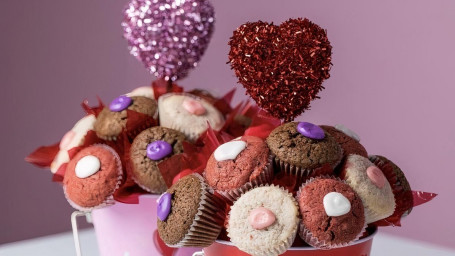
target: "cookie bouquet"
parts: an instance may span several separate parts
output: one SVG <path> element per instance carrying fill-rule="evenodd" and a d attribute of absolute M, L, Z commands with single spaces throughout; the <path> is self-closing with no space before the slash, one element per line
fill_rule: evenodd
<path fill-rule="evenodd" d="M 212 5 L 206 0 L 179 1 L 175 0 L 131 0 L 125 9 L 123 27 L 130 51 L 158 79 L 149 86 L 140 87 L 105 104 L 101 99 L 95 107 L 84 101 L 82 106 L 86 114 L 57 144 L 41 147 L 27 157 L 27 161 L 53 171 L 53 181 L 62 183 L 64 193 L 69 203 L 78 210 L 89 212 L 118 203 L 138 204 L 140 195 L 159 194 L 156 210 L 158 234 L 168 247 L 209 247 L 216 243 L 231 243 L 246 255 L 280 255 L 295 246 L 327 250 L 350 246 L 379 226 L 400 226 L 402 218 L 409 214 L 413 207 L 432 199 L 436 194 L 412 191 L 403 171 L 385 156 L 369 154 L 356 133 L 342 125 L 317 125 L 307 121 L 293 121 L 307 109 L 323 88 L 323 82 L 330 77 L 332 47 L 325 29 L 305 18 L 290 19 L 278 26 L 263 21 L 245 23 L 235 30 L 229 42 L 228 62 L 248 94 L 256 104 L 247 101 L 231 106 L 234 90 L 219 98 L 204 89 L 188 91 L 175 83 L 196 67 L 210 40 L 215 19 Z"/>

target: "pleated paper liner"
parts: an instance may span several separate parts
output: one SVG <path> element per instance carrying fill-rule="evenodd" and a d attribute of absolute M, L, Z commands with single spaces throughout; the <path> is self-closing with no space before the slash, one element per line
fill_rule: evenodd
<path fill-rule="evenodd" d="M 268 162 L 264 168 L 264 170 L 253 180 L 244 184 L 241 187 L 229 190 L 216 190 L 217 194 L 218 193 L 228 200 L 228 201 L 233 202 L 238 198 L 244 193 L 248 191 L 254 187 L 264 184 L 271 184 L 273 179 L 273 171 L 272 156 L 269 156 Z"/>
<path fill-rule="evenodd" d="M 117 183 L 115 187 L 112 191 L 101 204 L 94 206 L 88 206 L 90 207 L 80 205 L 71 200 L 69 195 L 67 194 L 66 190 L 66 186 L 63 186 L 63 189 L 65 197 L 70 205 L 74 208 L 81 211 L 85 212 L 89 212 L 95 209 L 97 209 L 112 205 L 115 203 L 114 196 L 115 191 L 120 187 L 124 179 L 124 175 L 122 166 L 119 155 L 110 147 L 106 145 L 100 144 L 96 144 L 93 146 L 99 146 L 109 151 L 114 155 L 116 163 L 118 167 L 118 172 Z"/>
<path fill-rule="evenodd" d="M 305 227 L 302 220 L 299 226 L 299 234 L 302 239 L 308 244 L 312 246 L 317 248 L 326 250 L 331 249 L 352 245 L 355 241 L 359 240 L 366 231 L 367 225 L 368 224 L 364 223 L 363 227 L 358 234 L 353 240 L 347 242 L 341 243 L 328 243 L 324 241 L 320 241 L 320 240 L 313 236 L 312 232 Z M 296 200 L 298 201 L 301 194 L 302 189 L 307 185 L 318 179 L 331 179 L 336 180 L 348 185 L 346 182 L 337 177 L 326 175 L 317 177 L 313 177 L 307 180 L 299 189 L 297 193 Z M 366 220 L 366 213 L 365 218 Z"/>
<path fill-rule="evenodd" d="M 176 244 L 166 244 L 171 247 L 204 247 L 208 246 L 214 242 L 220 233 L 224 219 L 219 213 L 218 204 L 217 200 L 213 194 L 213 192 L 209 186 L 205 182 L 203 177 L 198 174 L 191 174 L 198 178 L 201 184 L 201 197 L 198 209 L 190 228 L 184 236 L 182 240 Z"/>
<path fill-rule="evenodd" d="M 273 159 L 274 165 L 279 172 L 283 172 L 287 175 L 293 176 L 296 180 L 296 184 L 297 188 L 307 180 L 313 177 L 316 177 L 324 175 L 333 175 L 335 167 L 341 162 L 342 158 L 340 158 L 337 162 L 332 164 L 330 163 L 323 164 L 322 166 L 312 169 L 301 168 L 285 162 L 281 160 L 273 154 Z"/>
<path fill-rule="evenodd" d="M 250 250 L 247 248 L 240 248 L 234 243 L 235 246 L 239 248 L 239 249 L 252 255 L 259 256 L 274 256 L 279 255 L 283 253 L 289 249 L 292 245 L 296 237 L 298 228 L 299 226 L 297 222 L 291 234 L 293 234 L 285 240 L 280 243 L 277 247 L 271 248 L 267 250 Z M 296 207 L 298 208 L 298 204 L 292 194 L 286 189 L 282 187 L 271 184 L 272 185 L 265 184 L 261 184 L 251 188 L 250 190 L 260 187 L 268 186 L 272 187 L 276 187 L 280 189 L 285 193 L 292 197 Z M 227 220 L 227 233 L 228 237 L 232 240 L 229 234 L 229 223 Z M 249 191 L 249 190 L 241 193 L 239 197 Z M 226 219 L 229 220 L 230 216 L 230 211 Z M 249 237 L 244 239 L 251 239 Z M 300 223 L 300 217 L 298 220 Z"/>

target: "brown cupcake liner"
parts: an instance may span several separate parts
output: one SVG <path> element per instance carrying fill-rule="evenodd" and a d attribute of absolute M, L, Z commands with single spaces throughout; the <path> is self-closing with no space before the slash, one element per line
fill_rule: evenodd
<path fill-rule="evenodd" d="M 355 241 L 359 240 L 366 231 L 367 223 L 364 223 L 363 227 L 357 236 L 352 240 L 348 242 L 342 243 L 337 243 L 333 244 L 322 241 L 313 236 L 312 232 L 310 231 L 304 226 L 303 221 L 301 221 L 299 227 L 299 236 L 308 244 L 314 247 L 321 249 L 332 249 L 352 245 Z M 297 203 L 301 194 L 302 189 L 307 185 L 318 179 L 333 179 L 344 183 L 348 185 L 345 181 L 337 177 L 328 175 L 324 175 L 317 177 L 313 177 L 309 179 L 303 184 L 302 184 L 297 193 L 296 197 Z M 366 219 L 366 212 L 365 214 L 365 221 Z"/>
<path fill-rule="evenodd" d="M 310 169 L 306 168 L 302 168 L 283 161 L 274 155 L 272 155 L 274 164 L 280 172 L 284 172 L 286 174 L 295 176 L 297 180 L 297 184 L 304 183 L 308 178 L 315 177 L 323 175 L 332 175 L 336 167 L 341 163 L 342 157 L 336 162 L 332 164 L 328 163 L 316 168 Z"/>
<path fill-rule="evenodd" d="M 114 156 L 118 167 L 118 172 L 117 183 L 111 194 L 108 196 L 106 198 L 103 202 L 98 205 L 91 207 L 85 207 L 78 204 L 71 200 L 69 196 L 66 191 L 66 186 L 63 186 L 63 189 L 64 195 L 70 205 L 74 208 L 80 211 L 87 212 L 89 212 L 95 209 L 98 209 L 106 207 L 115 204 L 114 195 L 115 191 L 119 189 L 123 181 L 123 173 L 122 164 L 119 156 L 115 150 L 108 146 L 103 144 L 94 144 L 94 146 L 100 146 L 111 152 Z"/>
<path fill-rule="evenodd" d="M 297 233 L 299 225 L 296 225 L 291 233 L 292 235 L 276 247 L 270 249 L 266 251 L 250 250 L 243 248 L 244 249 L 237 247 L 241 250 L 252 255 L 263 256 L 274 256 L 282 254 L 289 249 L 292 245 L 298 232 Z M 297 202 L 291 193 L 286 189 L 280 186 L 275 185 L 271 184 L 261 184 L 251 188 L 250 190 L 260 187 L 268 186 L 273 187 L 277 187 L 294 199 L 295 206 L 299 209 L 298 203 Z M 227 226 L 226 230 L 227 232 L 227 236 L 231 239 L 229 235 L 229 223 L 227 220 Z M 226 219 L 229 220 L 230 218 L 230 210 Z M 241 193 L 239 197 L 249 191 L 249 190 Z M 297 213 L 300 215 L 298 210 Z M 299 221 L 300 223 L 300 217 L 299 219 L 298 217 Z"/>
<path fill-rule="evenodd" d="M 257 186 L 265 184 L 271 184 L 272 182 L 274 173 L 272 161 L 273 161 L 273 158 L 270 154 L 268 161 L 268 162 L 264 168 L 264 169 L 255 179 L 251 181 L 246 183 L 240 187 L 235 189 L 227 190 L 216 190 L 217 194 L 218 193 L 228 200 L 228 201 L 233 202 L 243 194 L 248 191 Z"/>
<path fill-rule="evenodd" d="M 166 244 L 171 247 L 189 247 L 194 246 L 207 247 L 215 241 L 221 231 L 222 226 L 218 223 L 223 223 L 223 219 L 218 213 L 217 202 L 212 190 L 205 182 L 203 177 L 198 174 L 192 174 L 200 180 L 201 184 L 201 200 L 195 217 L 189 229 L 181 241 L 174 245 Z"/>

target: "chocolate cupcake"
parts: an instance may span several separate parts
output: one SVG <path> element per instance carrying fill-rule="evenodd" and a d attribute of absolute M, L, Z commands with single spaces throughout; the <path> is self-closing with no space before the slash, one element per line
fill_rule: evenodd
<path fill-rule="evenodd" d="M 368 157 L 367 150 L 358 142 L 359 137 L 355 133 L 351 132 L 342 126 L 337 125 L 336 127 L 326 125 L 322 125 L 321 128 L 326 132 L 333 136 L 338 143 L 339 143 L 343 150 L 343 156 L 345 157 L 351 154 L 362 155 L 360 156 Z M 347 135 L 351 133 L 351 136 Z"/>
<path fill-rule="evenodd" d="M 68 164 L 63 183 L 63 187 L 65 195 L 70 204 L 75 208 L 84 211 L 89 211 L 96 208 L 100 208 L 114 203 L 113 194 L 119 187 L 123 178 L 123 172 L 121 162 L 117 153 L 111 148 L 105 145 L 97 144 L 80 151 Z"/>
<path fill-rule="evenodd" d="M 365 221 L 364 208 L 361 200 L 358 194 L 348 185 L 338 180 L 327 178 L 312 178 L 302 185 L 298 193 L 297 198 L 302 218 L 299 234 L 303 240 L 312 246 L 323 249 L 328 249 L 346 246 L 360 237 L 365 227 Z"/>
<path fill-rule="evenodd" d="M 260 138 L 252 136 L 244 136 L 238 139 L 228 142 L 218 147 L 210 157 L 207 164 L 204 174 L 209 185 L 226 198 L 233 201 L 246 191 L 255 186 L 262 184 L 271 183 L 273 176 L 273 172 L 270 153 L 266 143 Z"/>
<path fill-rule="evenodd" d="M 388 217 L 393 214 L 396 205 L 394 195 L 391 186 L 381 170 L 376 166 L 367 158 L 357 155 L 350 155 L 346 160 L 340 174 L 341 178 L 356 191 L 362 200 L 365 208 L 365 213 L 366 223 L 369 224 Z"/>
<path fill-rule="evenodd" d="M 231 242 L 241 250 L 253 255 L 278 255 L 284 253 L 292 244 L 295 238 L 297 232 L 299 220 L 299 215 L 297 203 L 291 194 L 279 187 L 272 185 L 254 188 L 242 195 L 232 206 L 228 217 L 228 223 L 227 232 Z"/>
<path fill-rule="evenodd" d="M 141 96 L 134 96 L 130 97 L 123 95 L 112 101 L 109 107 L 106 107 L 100 112 L 94 125 L 95 132 L 99 138 L 106 140 L 116 140 L 121 133 L 125 131 L 129 138 L 134 138 L 134 136 L 144 129 L 151 126 L 157 118 L 158 113 L 157 108 L 157 103 L 155 100 Z M 135 112 L 141 114 L 149 118 L 138 118 L 132 121 L 130 116 Z"/>
<path fill-rule="evenodd" d="M 207 129 L 209 124 L 212 129 L 219 131 L 223 126 L 225 122 L 224 118 L 221 112 L 211 104 L 205 100 L 192 94 L 182 93 L 169 93 L 160 97 L 158 101 L 159 108 L 160 124 L 161 126 L 171 128 L 180 131 L 185 134 L 190 141 L 196 141 Z"/>
<path fill-rule="evenodd" d="M 157 222 L 159 235 L 166 244 L 171 247 L 182 247 L 187 246 L 202 247 L 206 247 L 215 241 L 221 230 L 224 216 L 220 211 L 217 200 L 211 192 L 209 188 L 200 175 L 196 174 L 192 174 L 182 178 L 162 195 L 158 201 L 157 214 L 158 218 Z"/>
<path fill-rule="evenodd" d="M 331 174 L 334 168 L 338 165 L 342 158 L 343 153 L 342 149 L 333 136 L 326 132 L 318 126 L 305 122 L 288 122 L 274 129 L 267 138 L 266 141 L 274 157 L 274 162 L 278 168 L 286 173 L 305 178 L 325 174 Z"/>
<path fill-rule="evenodd" d="M 392 189 L 395 198 L 396 206 L 394 213 L 390 216 L 384 219 L 385 223 L 395 225 L 399 225 L 401 218 L 408 215 L 411 211 L 413 207 L 413 198 L 412 191 L 410 185 L 403 172 L 397 165 L 390 160 L 383 156 L 377 155 L 371 155 L 368 159 L 381 169 L 392 187 Z"/>
<path fill-rule="evenodd" d="M 132 168 L 133 180 L 141 187 L 145 190 L 152 193 L 163 193 L 167 188 L 166 184 L 157 165 L 173 155 L 183 153 L 183 147 L 182 143 L 185 139 L 185 135 L 178 131 L 163 127 L 156 126 L 142 131 L 134 140 L 130 149 L 130 160 Z"/>

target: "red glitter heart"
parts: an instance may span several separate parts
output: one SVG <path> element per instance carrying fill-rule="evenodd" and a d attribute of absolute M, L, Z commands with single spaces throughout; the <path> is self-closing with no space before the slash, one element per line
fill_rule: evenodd
<path fill-rule="evenodd" d="M 290 19 L 279 26 L 260 21 L 242 25 L 235 31 L 229 42 L 230 48 L 229 58 L 231 66 L 242 85 L 246 88 L 247 92 L 256 102 L 262 108 L 275 117 L 290 121 L 308 109 L 311 101 L 316 98 L 318 93 L 323 89 L 322 82 L 330 77 L 329 73 L 331 66 L 331 46 L 325 30 L 308 20 L 309 19 Z"/>

